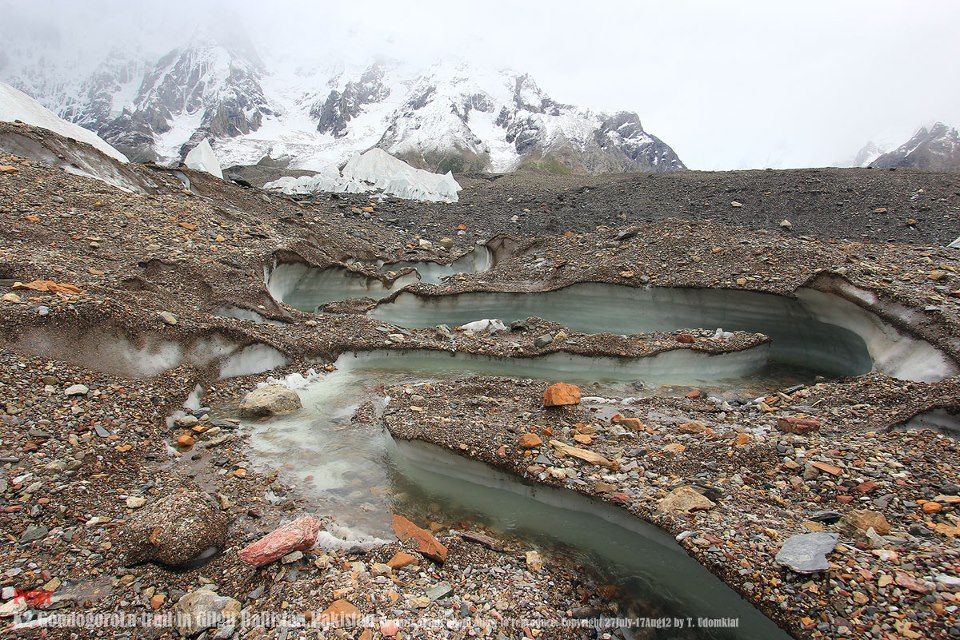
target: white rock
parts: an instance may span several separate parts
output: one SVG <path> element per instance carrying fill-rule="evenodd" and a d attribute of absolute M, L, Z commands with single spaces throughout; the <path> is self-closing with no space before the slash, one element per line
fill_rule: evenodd
<path fill-rule="evenodd" d="M 65 389 L 64 394 L 68 396 L 87 395 L 90 389 L 85 385 L 81 384 L 75 384 Z"/>

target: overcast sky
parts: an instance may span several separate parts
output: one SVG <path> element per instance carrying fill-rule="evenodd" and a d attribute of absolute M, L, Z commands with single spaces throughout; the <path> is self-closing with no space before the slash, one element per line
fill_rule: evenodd
<path fill-rule="evenodd" d="M 438 57 L 450 56 L 528 71 L 553 99 L 595 109 L 637 111 L 646 129 L 669 143 L 691 169 L 723 169 L 830 165 L 850 158 L 870 139 L 903 143 L 919 125 L 937 120 L 960 126 L 960 2 L 953 0 L 872 0 L 724 1 L 660 0 L 656 2 L 558 0 L 515 2 L 393 1 L 310 2 L 249 0 L 140 2 L 101 0 L 74 2 L 0 0 L 0 13 L 9 28 L 53 24 L 70 39 L 84 40 L 86 56 L 119 40 L 136 39 L 156 52 L 182 44 L 199 22 L 247 32 L 264 58 L 296 57 L 306 61 L 342 56 L 355 60 L 383 56 L 427 64 Z"/>

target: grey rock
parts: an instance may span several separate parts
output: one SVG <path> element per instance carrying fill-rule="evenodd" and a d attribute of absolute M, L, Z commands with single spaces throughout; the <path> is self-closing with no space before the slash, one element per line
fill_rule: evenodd
<path fill-rule="evenodd" d="M 259 417 L 288 414 L 298 410 L 303 406 L 296 392 L 285 386 L 276 384 L 261 387 L 247 395 L 241 403 L 240 414 L 246 417 Z"/>
<path fill-rule="evenodd" d="M 818 532 L 792 536 L 784 544 L 776 556 L 776 562 L 798 573 L 814 573 L 827 570 L 830 566 L 825 556 L 832 552 L 839 539 L 839 534 L 835 533 Z"/>
<path fill-rule="evenodd" d="M 30 525 L 21 536 L 20 541 L 22 543 L 29 543 L 44 538 L 48 533 L 48 528 L 44 526 L 36 526 Z"/>
<path fill-rule="evenodd" d="M 178 321 L 175 315 L 168 311 L 158 312 L 159 316 L 164 323 L 168 325 L 177 325 Z"/>
<path fill-rule="evenodd" d="M 241 607 L 240 602 L 232 598 L 222 596 L 209 589 L 201 589 L 185 595 L 179 599 L 174 608 L 175 618 L 175 624 L 178 632 L 185 637 L 192 637 L 210 628 L 232 624 L 239 614 Z"/>
<path fill-rule="evenodd" d="M 433 601 L 449 595 L 453 592 L 452 586 L 446 582 L 442 582 L 425 590 L 426 595 Z"/>
<path fill-rule="evenodd" d="M 538 348 L 542 348 L 552 343 L 554 339 L 552 335 L 548 334 L 544 334 L 535 338 L 534 342 L 534 346 Z"/>
<path fill-rule="evenodd" d="M 81 384 L 74 384 L 64 390 L 64 394 L 68 396 L 87 395 L 90 389 L 85 385 Z"/>

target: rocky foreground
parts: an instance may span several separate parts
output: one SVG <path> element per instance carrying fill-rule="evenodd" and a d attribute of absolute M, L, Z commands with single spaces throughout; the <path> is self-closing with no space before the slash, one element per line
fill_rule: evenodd
<path fill-rule="evenodd" d="M 393 524 L 398 540 L 377 548 L 318 549 L 309 538 L 338 514 L 316 513 L 308 495 L 250 457 L 239 416 L 296 410 L 296 404 L 255 410 L 241 403 L 265 377 L 324 367 L 346 350 L 425 348 L 501 355 L 551 353 L 647 355 L 680 348 L 718 353 L 757 345 L 764 337 L 737 333 L 729 345 L 711 344 L 709 333 L 586 336 L 534 318 L 524 331 L 494 336 L 392 328 L 363 314 L 374 302 L 354 300 L 335 313 L 307 314 L 273 300 L 264 284 L 264 271 L 278 261 L 340 266 L 375 277 L 372 260 L 448 260 L 498 235 L 509 234 L 494 271 L 414 288 L 425 296 L 459 292 L 547 290 L 578 282 L 741 289 L 788 294 L 803 286 L 840 280 L 906 313 L 887 319 L 955 359 L 960 355 L 960 260 L 941 244 L 960 234 L 956 175 L 899 171 L 756 172 L 675 176 L 531 180 L 522 176 L 468 180 L 460 203 L 447 206 L 339 197 L 300 202 L 188 172 L 130 166 L 130 192 L 17 155 L 1 157 L 0 327 L 0 512 L 5 541 L 0 548 L 3 624 L 26 637 L 332 637 L 599 637 L 576 621 L 623 613 L 611 586 L 523 540 L 500 536 L 473 524 L 401 512 Z M 383 420 L 396 437 L 427 440 L 533 480 L 590 494 L 668 529 L 692 555 L 796 637 L 943 638 L 958 634 L 957 442 L 938 433 L 889 430 L 927 409 L 958 406 L 956 379 L 918 384 L 875 375 L 764 392 L 726 406 L 686 388 L 673 396 L 544 407 L 545 384 L 499 378 L 442 382 L 414 394 L 398 388 Z M 793 535 L 838 533 L 834 547 L 819 554 L 826 566 L 804 574 L 775 561 Z M 221 378 L 230 358 L 251 346 L 271 355 L 275 368 Z M 0 134 L 49 145 L 63 140 L 27 127 L 0 124 Z M 80 614 L 135 613 L 127 629 L 95 627 Z M 470 429 L 440 420 L 472 397 Z M 74 614 L 79 626 L 43 629 L 36 621 L 49 614 Z M 223 307 L 244 308 L 273 323 L 223 317 Z M 184 400 L 200 384 L 205 390 L 201 405 L 182 413 Z M 203 613 L 222 613 L 228 620 L 207 632 Z M 289 630 L 265 621 L 269 616 L 309 627 Z"/>

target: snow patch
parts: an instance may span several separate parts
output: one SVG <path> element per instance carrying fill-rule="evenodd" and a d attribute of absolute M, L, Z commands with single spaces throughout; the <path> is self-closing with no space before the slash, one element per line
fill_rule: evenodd
<path fill-rule="evenodd" d="M 106 155 L 126 164 L 128 159 L 96 134 L 75 124 L 65 121 L 26 94 L 0 81 L 0 121 L 12 122 L 19 120 L 27 124 L 47 129 L 68 138 L 91 145 Z"/>

